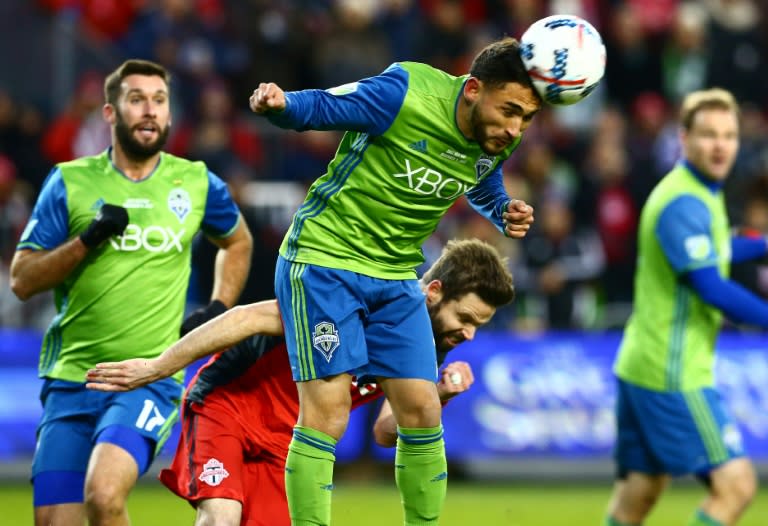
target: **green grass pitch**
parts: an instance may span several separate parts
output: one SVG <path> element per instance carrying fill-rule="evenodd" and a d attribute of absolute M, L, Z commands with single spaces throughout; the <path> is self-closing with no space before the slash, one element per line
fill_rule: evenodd
<path fill-rule="evenodd" d="M 610 489 L 609 485 L 550 485 L 455 483 L 449 485 L 449 491 L 440 526 L 600 526 Z M 393 484 L 369 485 L 343 480 L 334 492 L 333 526 L 396 526 L 402 523 L 399 498 Z M 192 525 L 195 513 L 185 502 L 175 497 L 157 483 L 148 480 L 137 486 L 128 501 L 133 526 L 161 526 Z M 644 526 L 685 526 L 692 511 L 703 496 L 703 489 L 694 485 L 672 485 Z M 6 484 L 0 486 L 1 525 L 6 526 L 28 526 L 32 524 L 31 503 L 31 492 L 27 484 Z M 762 491 L 738 526 L 768 526 L 768 489 Z"/>

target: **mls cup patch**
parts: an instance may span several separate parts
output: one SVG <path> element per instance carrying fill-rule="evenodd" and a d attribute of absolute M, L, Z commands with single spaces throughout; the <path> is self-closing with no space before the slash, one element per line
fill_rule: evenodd
<path fill-rule="evenodd" d="M 340 342 L 338 332 L 334 324 L 330 322 L 321 322 L 315 326 L 312 336 L 314 348 L 321 352 L 329 363 L 334 352 L 338 347 Z"/>
<path fill-rule="evenodd" d="M 211 486 L 219 486 L 229 475 L 228 471 L 224 468 L 224 464 L 215 458 L 210 458 L 203 466 L 203 470 L 197 479 Z"/>
<path fill-rule="evenodd" d="M 181 188 L 175 188 L 170 191 L 168 198 L 168 206 L 171 212 L 175 214 L 179 220 L 182 224 L 191 209 L 191 199 L 189 193 L 185 190 Z"/>

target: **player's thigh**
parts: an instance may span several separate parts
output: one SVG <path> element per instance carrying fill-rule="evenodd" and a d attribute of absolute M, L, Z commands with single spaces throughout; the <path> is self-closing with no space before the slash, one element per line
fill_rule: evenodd
<path fill-rule="evenodd" d="M 662 475 L 664 470 L 657 460 L 645 437 L 646 432 L 643 425 L 644 417 L 641 411 L 635 408 L 630 387 L 627 383 L 620 380 L 617 383 L 616 412 L 616 438 L 613 455 L 616 463 L 617 479 L 617 488 L 623 486 L 622 482 L 628 475 L 630 471 L 652 475 Z"/>
<path fill-rule="evenodd" d="M 41 424 L 38 429 L 37 446 L 33 459 L 32 470 L 33 479 L 43 472 L 75 472 L 85 474 L 92 447 L 93 423 L 78 417 L 49 420 Z"/>
<path fill-rule="evenodd" d="M 435 382 L 419 379 L 388 378 L 380 380 L 381 385 L 390 403 L 394 417 L 399 426 L 410 428 L 419 428 L 434 427 L 440 424 L 441 416 L 441 406 Z"/>
<path fill-rule="evenodd" d="M 369 362 L 362 370 L 356 371 L 358 377 L 367 375 L 384 378 L 415 378 L 433 382 L 437 381 L 437 361 L 431 322 L 426 305 L 424 294 L 417 280 L 377 280 L 373 278 L 363 278 L 371 283 L 371 288 L 376 287 L 377 303 L 372 302 L 366 321 L 365 335 Z"/>
<path fill-rule="evenodd" d="M 33 501 L 35 508 L 41 508 L 41 516 L 58 517 L 59 513 L 70 514 L 65 508 L 57 505 L 72 503 L 82 503 L 85 475 L 92 448 L 92 438 L 95 426 L 94 422 L 101 408 L 100 403 L 92 403 L 88 394 L 80 385 L 68 382 L 45 380 L 40 398 L 43 403 L 43 415 L 37 430 L 37 446 L 34 454 L 31 473 L 33 486 Z M 105 397 L 96 397 L 99 401 Z"/>
<path fill-rule="evenodd" d="M 85 473 L 92 446 L 92 438 L 95 427 L 94 422 L 105 406 L 107 397 L 93 397 L 79 384 L 68 382 L 46 380 L 41 391 L 41 399 L 43 406 L 43 414 L 37 430 L 37 444 L 32 467 L 32 478 L 41 472 L 56 471 L 68 471 Z"/>
<path fill-rule="evenodd" d="M 35 452 L 32 471 L 33 499 L 37 524 L 81 524 L 74 520 L 70 521 L 66 517 L 79 517 L 83 512 L 84 492 L 88 459 L 91 453 L 91 440 L 92 424 L 74 421 L 59 420 L 54 422 L 49 422 L 39 429 L 38 446 Z"/>
<path fill-rule="evenodd" d="M 208 405 L 204 404 L 193 410 L 188 410 L 184 417 L 184 448 L 178 450 L 171 467 L 174 477 L 173 487 L 166 482 L 167 474 L 163 474 L 161 480 L 175 492 L 184 498 L 193 502 L 205 499 L 228 499 L 243 502 L 246 497 L 244 490 L 244 472 L 245 450 L 244 431 L 239 420 L 216 404 Z"/>
<path fill-rule="evenodd" d="M 713 389 L 707 388 L 681 392 L 658 392 L 623 382 L 619 382 L 619 395 L 632 417 L 633 431 L 639 439 L 633 446 L 636 450 L 642 447 L 644 456 L 632 454 L 623 438 L 630 419 L 620 417 L 617 457 L 620 467 L 627 471 L 637 471 L 652 474 L 684 475 L 693 473 L 700 475 L 708 473 L 721 464 L 744 455 L 740 433 L 723 407 L 718 393 Z M 632 464 L 640 459 L 649 465 Z M 679 444 L 687 444 L 684 449 Z"/>
<path fill-rule="evenodd" d="M 360 275 L 352 272 L 292 262 L 278 257 L 275 282 L 275 289 L 284 322 L 285 336 L 294 381 L 305 381 L 332 376 L 352 370 L 368 362 L 363 326 L 364 306 L 360 296 L 361 290 Z"/>
<path fill-rule="evenodd" d="M 670 477 L 666 475 L 652 475 L 635 472 L 631 472 L 615 482 L 613 494 L 609 505 L 608 514 L 622 521 L 633 524 L 642 522 L 653 507 L 662 493 L 669 483 Z"/>
<path fill-rule="evenodd" d="M 224 498 L 207 498 L 198 502 L 196 515 L 195 526 L 240 526 L 242 513 L 242 505 L 240 501 Z"/>
<path fill-rule="evenodd" d="M 106 442 L 100 442 L 93 449 L 86 474 L 85 489 L 85 500 L 89 505 L 102 506 L 113 505 L 117 503 L 123 504 L 139 475 L 139 468 L 132 453 L 120 446 Z"/>
<path fill-rule="evenodd" d="M 285 487 L 284 463 L 279 459 L 267 456 L 247 462 L 245 468 L 247 484 L 246 491 L 246 497 L 243 508 L 243 526 L 291 526 Z"/>
<path fill-rule="evenodd" d="M 35 507 L 34 512 L 34 516 L 35 526 L 48 526 L 60 524 L 63 525 L 84 525 L 86 520 L 85 507 L 80 503 L 63 504 Z"/>
<path fill-rule="evenodd" d="M 170 435 L 174 423 L 178 420 L 179 412 L 179 404 L 183 390 L 183 386 L 171 378 L 167 378 L 140 388 L 122 393 L 114 393 L 108 407 L 98 422 L 96 431 L 97 435 L 107 428 L 114 426 L 123 426 L 144 437 L 154 443 L 154 451 L 159 451 Z M 140 466 L 140 473 L 144 472 L 150 465 Z"/>
<path fill-rule="evenodd" d="M 350 388 L 352 377 L 345 373 L 329 377 L 307 381 L 297 382 L 300 406 L 300 410 L 297 422 L 299 425 L 319 430 L 337 439 L 342 436 L 348 423 L 351 406 Z"/>

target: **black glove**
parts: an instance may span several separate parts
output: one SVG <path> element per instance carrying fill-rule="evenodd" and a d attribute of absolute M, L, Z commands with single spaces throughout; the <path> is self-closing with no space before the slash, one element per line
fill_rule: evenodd
<path fill-rule="evenodd" d="M 79 237 L 88 248 L 93 248 L 97 246 L 114 235 L 122 235 L 128 224 L 129 219 L 127 210 L 120 206 L 108 204 L 103 204 L 95 217 L 85 231 L 81 233 Z"/>
<path fill-rule="evenodd" d="M 213 300 L 209 305 L 195 310 L 183 321 L 180 331 L 180 336 L 183 336 L 197 327 L 223 313 L 227 310 L 227 306 L 219 300 Z"/>

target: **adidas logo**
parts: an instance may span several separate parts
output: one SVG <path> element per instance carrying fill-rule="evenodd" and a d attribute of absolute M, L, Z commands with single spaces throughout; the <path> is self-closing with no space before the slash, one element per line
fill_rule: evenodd
<path fill-rule="evenodd" d="M 422 153 L 426 153 L 427 151 L 427 140 L 423 139 L 416 142 L 409 144 L 408 147 L 414 150 Z"/>
<path fill-rule="evenodd" d="M 100 198 L 91 206 L 90 210 L 99 211 L 105 203 L 104 198 Z"/>

